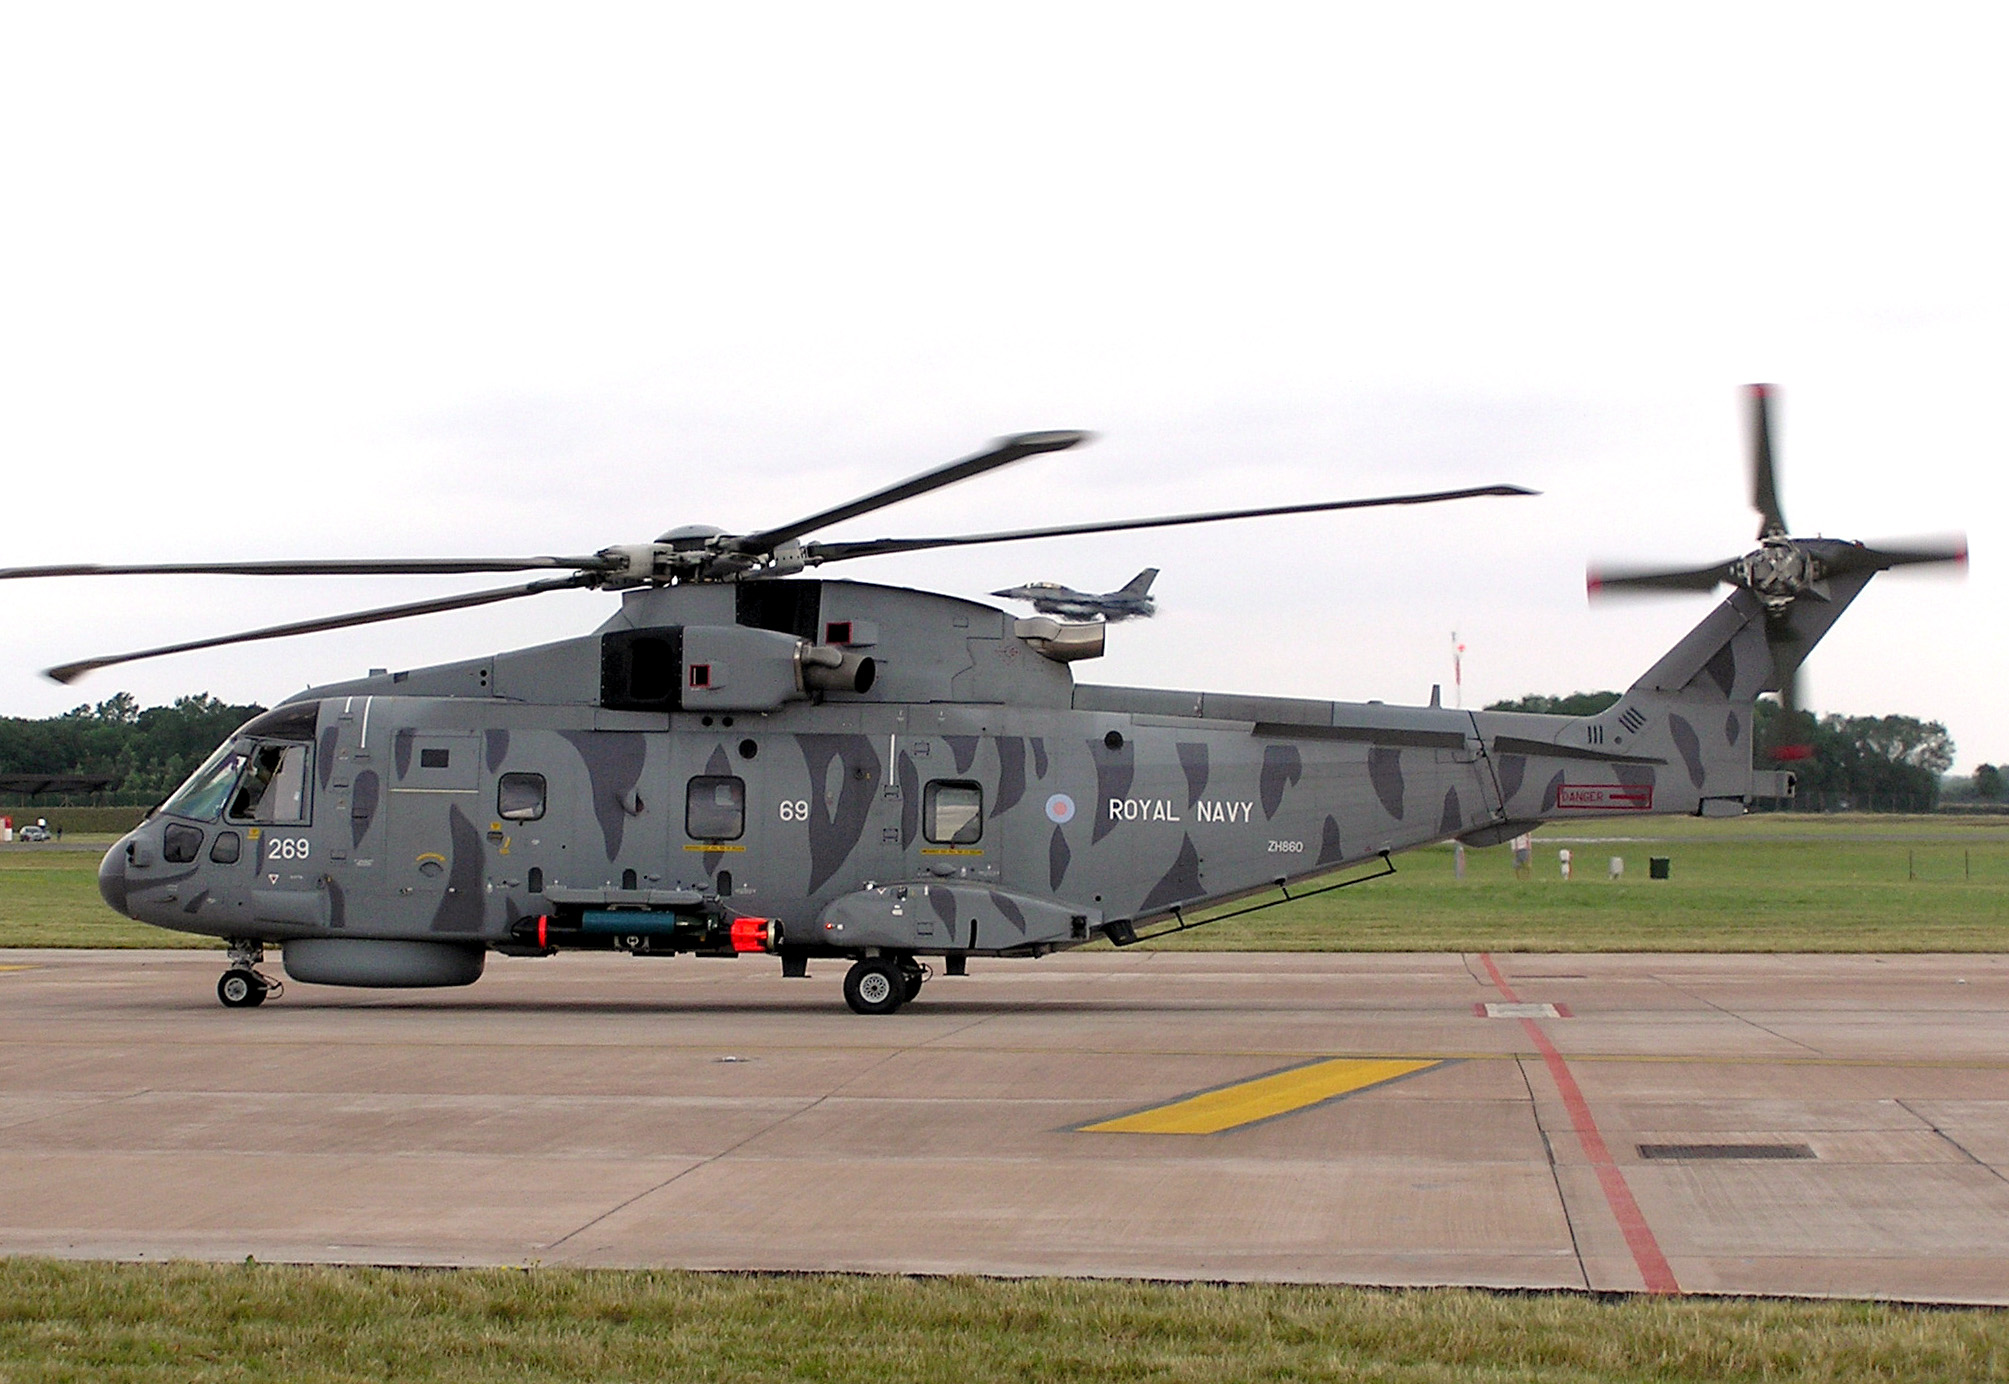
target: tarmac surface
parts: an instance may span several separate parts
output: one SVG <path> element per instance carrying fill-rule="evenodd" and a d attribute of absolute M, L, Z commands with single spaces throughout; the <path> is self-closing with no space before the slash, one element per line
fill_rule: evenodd
<path fill-rule="evenodd" d="M 1076 953 L 1033 962 L 974 961 L 970 978 L 937 978 L 900 1014 L 860 1019 L 842 1006 L 839 962 L 787 982 L 772 962 L 606 956 L 490 961 L 487 977 L 466 990 L 364 992 L 295 985 L 259 1010 L 224 1011 L 214 999 L 218 953 L 0 951 L 0 1254 L 417 1264 L 555 1264 L 1295 1281 L 1874 1297 L 2009 1304 L 2009 956 Z"/>

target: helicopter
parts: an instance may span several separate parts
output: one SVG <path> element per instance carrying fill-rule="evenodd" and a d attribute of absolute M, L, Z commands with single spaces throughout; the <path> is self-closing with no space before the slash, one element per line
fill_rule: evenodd
<path fill-rule="evenodd" d="M 1614 572 L 1592 580 L 1616 590 L 1732 590 L 1606 712 L 1572 717 L 1101 685 L 1076 680 L 1075 665 L 1103 654 L 1106 623 L 1026 617 L 946 594 L 802 574 L 858 556 L 1283 515 L 1533 494 L 1512 485 L 934 538 L 821 541 L 814 531 L 1088 438 L 1083 432 L 1035 432 L 778 527 L 740 535 L 697 525 L 575 557 L 83 565 L 0 570 L 0 576 L 539 572 L 521 584 L 85 660 L 49 670 L 60 681 L 138 658 L 365 624 L 584 587 L 619 593 L 621 607 L 592 633 L 534 647 L 308 689 L 246 723 L 102 860 L 97 879 L 107 905 L 134 919 L 227 942 L 221 1004 L 254 1008 L 282 987 L 257 969 L 274 944 L 292 981 L 364 987 L 455 986 L 477 981 L 489 953 L 542 958 L 579 950 L 778 959 L 783 977 L 805 977 L 812 960 L 848 961 L 842 993 L 853 1012 L 886 1016 L 915 1000 L 934 970 L 963 976 L 971 957 L 1034 958 L 1104 939 L 1120 946 L 1393 872 L 1393 854 L 1446 839 L 1489 846 L 1554 820 L 1642 814 L 1740 815 L 1753 798 L 1791 796 L 1791 771 L 1753 769 L 1755 702 L 1791 685 L 1801 661 L 1877 571 L 1965 558 L 1964 542 L 1885 547 L 1788 536 L 1777 504 L 1764 389 L 1753 391 L 1753 503 L 1764 517 L 1759 548 L 1744 557 L 1680 572 Z"/>
<path fill-rule="evenodd" d="M 1038 613 L 1080 620 L 1099 618 L 1111 622 L 1133 617 L 1148 617 L 1155 614 L 1156 606 L 1148 592 L 1160 570 L 1156 568 L 1146 568 L 1118 590 L 1105 593 L 1085 593 L 1055 582 L 1043 581 L 994 591 L 989 594 L 1030 603 Z"/>

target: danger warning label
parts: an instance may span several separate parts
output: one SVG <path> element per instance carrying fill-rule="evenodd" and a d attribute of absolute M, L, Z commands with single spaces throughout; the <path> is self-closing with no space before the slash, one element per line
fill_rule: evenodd
<path fill-rule="evenodd" d="M 1652 807 L 1653 789 L 1651 785 L 1630 785 L 1564 784 L 1557 787 L 1555 807 L 1559 809 L 1614 811 L 1650 811 Z"/>

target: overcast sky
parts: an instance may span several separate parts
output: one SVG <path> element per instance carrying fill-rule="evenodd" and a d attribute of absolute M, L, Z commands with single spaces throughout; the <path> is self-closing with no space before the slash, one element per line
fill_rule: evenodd
<path fill-rule="evenodd" d="M 1105 590 L 1156 564 L 1161 616 L 1117 628 L 1087 680 L 1422 703 L 1451 674 L 1452 631 L 1466 644 L 1464 701 L 1626 685 L 1709 609 L 1705 598 L 1585 605 L 1585 562 L 1701 564 L 1751 547 L 1741 384 L 1778 381 L 1781 494 L 1794 531 L 1873 540 L 1965 529 L 1975 554 L 1967 581 L 1879 577 L 1807 664 L 1815 709 L 1943 719 L 1966 767 L 2009 759 L 2001 634 L 2009 599 L 2004 27 L 1995 7 L 1096 5 L 9 7 L 0 28 L 0 475 L 6 564 L 581 552 L 698 522 L 740 531 L 781 522 L 1029 428 L 1090 427 L 1101 441 L 830 530 L 825 539 L 940 533 L 1514 481 L 1543 496 L 869 560 L 830 573 L 972 595 L 1040 577 Z M 148 705 L 194 691 L 267 704 L 310 684 L 588 632 L 616 598 L 582 593 L 135 665 L 58 688 L 36 670 L 75 658 L 509 581 L 73 579 L 0 586 L 0 714 L 42 716 L 129 689 Z"/>

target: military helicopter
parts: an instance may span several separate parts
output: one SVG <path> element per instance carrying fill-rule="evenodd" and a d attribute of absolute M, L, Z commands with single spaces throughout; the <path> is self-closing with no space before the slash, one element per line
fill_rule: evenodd
<path fill-rule="evenodd" d="M 536 647 L 310 689 L 248 722 L 102 860 L 98 884 L 107 903 L 128 917 L 229 942 L 221 1003 L 255 1007 L 280 987 L 255 969 L 276 943 L 288 977 L 306 983 L 378 987 L 463 986 L 479 978 L 488 952 L 543 958 L 572 950 L 774 956 L 790 978 L 821 958 L 849 961 L 843 995 L 856 1013 L 891 1014 L 918 996 L 935 960 L 953 977 L 978 957 L 1037 957 L 1104 937 L 1120 946 L 1203 923 L 1191 911 L 1242 899 L 1247 910 L 1389 874 L 1393 853 L 1447 838 L 1491 845 L 1550 820 L 1650 812 L 1735 816 L 1751 798 L 1789 795 L 1790 772 L 1752 770 L 1754 701 L 1788 682 L 1801 659 L 1878 570 L 1960 554 L 1768 536 L 1753 555 L 1687 575 L 1734 589 L 1606 713 L 1578 718 L 1097 685 L 1075 680 L 1074 664 L 1103 652 L 1106 625 L 1027 617 L 942 594 L 799 574 L 861 555 L 1532 492 L 1512 485 L 937 538 L 822 542 L 811 532 L 1086 438 L 1074 431 L 1008 437 L 984 452 L 775 528 L 742 535 L 696 526 L 578 557 L 63 566 L 0 571 L 0 578 L 100 574 L 545 572 L 523 584 L 82 661 L 49 671 L 63 681 L 134 658 L 365 624 L 583 586 L 621 593 L 622 607 L 593 633 Z M 1775 520 L 1768 440 L 1753 452 L 1760 509 Z"/>
<path fill-rule="evenodd" d="M 1148 617 L 1154 614 L 1157 606 L 1147 592 L 1160 571 L 1156 568 L 1146 568 L 1117 591 L 1102 593 L 1085 593 L 1058 583 L 1043 581 L 995 591 L 989 594 L 1030 603 L 1038 613 L 1076 620 L 1100 619 L 1111 622 L 1133 617 Z"/>

